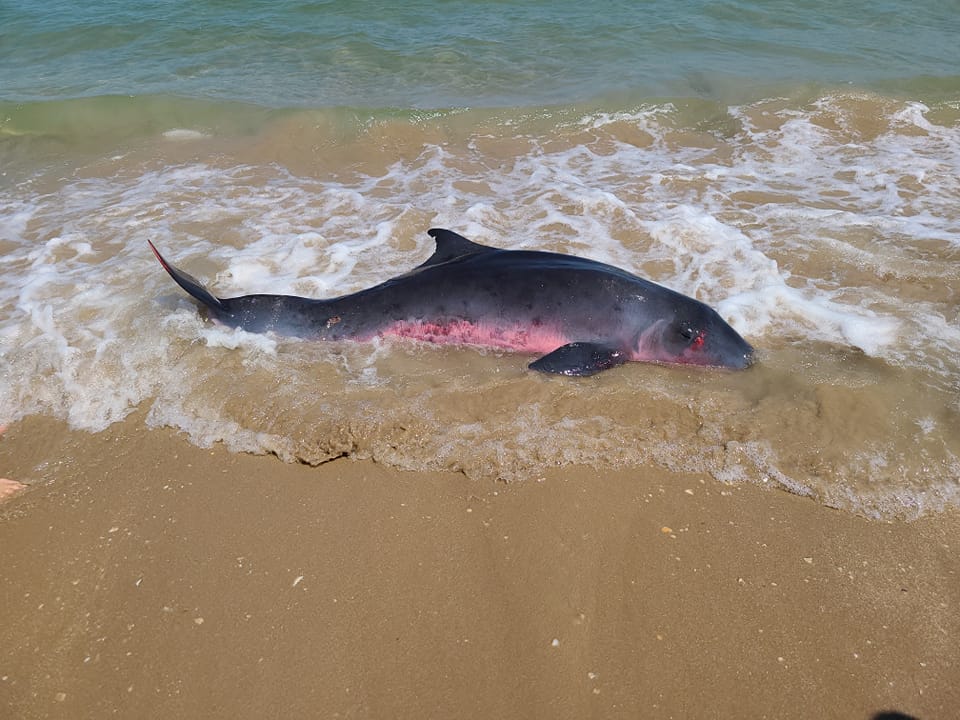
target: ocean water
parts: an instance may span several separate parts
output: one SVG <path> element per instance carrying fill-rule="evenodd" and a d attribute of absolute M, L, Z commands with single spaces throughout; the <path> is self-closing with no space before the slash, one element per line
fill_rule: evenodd
<path fill-rule="evenodd" d="M 910 517 L 960 504 L 960 9 L 956 2 L 485 2 L 157 2 L 6 2 L 0 12 L 0 423 L 44 413 L 94 433 L 144 407 L 148 424 L 178 427 L 192 441 L 316 464 L 342 456 L 367 457 L 404 469 L 457 469 L 472 478 L 533 479 L 546 467 L 585 463 L 604 473 L 646 464 L 710 474 L 726 482 L 762 482 L 861 514 Z M 244 333 L 211 324 L 169 279 L 148 250 L 147 239 L 222 296 L 265 291 L 323 297 L 359 290 L 421 263 L 432 250 L 427 228 L 443 225 L 489 245 L 575 253 L 608 262 L 710 303 L 759 350 L 759 363 L 743 373 L 633 364 L 584 380 L 540 376 L 525 369 L 530 357 L 398 340 L 334 345 Z"/>

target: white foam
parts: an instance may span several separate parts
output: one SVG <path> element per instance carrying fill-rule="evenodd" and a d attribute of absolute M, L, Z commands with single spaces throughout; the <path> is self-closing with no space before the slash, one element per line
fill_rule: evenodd
<path fill-rule="evenodd" d="M 857 347 L 869 355 L 878 356 L 898 341 L 901 323 L 893 317 L 882 317 L 867 309 L 846 307 L 813 292 L 797 290 L 783 283 L 769 285 L 760 289 L 736 294 L 718 304 L 719 313 L 734 323 L 744 333 L 751 336 L 757 335 L 775 325 L 794 335 Z"/>
<path fill-rule="evenodd" d="M 295 456 L 290 438 L 252 428 L 204 395 L 205 382 L 215 373 L 210 350 L 278 375 L 304 372 L 277 338 L 222 328 L 202 320 L 192 303 L 161 273 L 146 246 L 147 239 L 221 295 L 264 292 L 330 297 L 372 285 L 422 262 L 433 249 L 426 228 L 445 225 L 476 240 L 503 247 L 546 248 L 581 254 L 637 272 L 711 304 L 757 347 L 814 340 L 857 347 L 870 355 L 955 382 L 960 354 L 960 331 L 948 310 L 933 300 L 901 297 L 880 279 L 886 274 L 923 284 L 957 272 L 913 245 L 933 242 L 956 245 L 960 186 L 960 129 L 932 124 L 923 105 L 908 103 L 892 114 L 891 128 L 873 137 L 852 138 L 817 121 L 822 112 L 842 120 L 842 103 L 828 98 L 810 109 L 779 110 L 780 121 L 760 130 L 752 120 L 757 108 L 733 108 L 730 116 L 742 126 L 738 135 L 700 144 L 676 142 L 670 107 L 588 116 L 555 132 L 585 133 L 596 140 L 558 142 L 534 133 L 510 138 L 510 153 L 486 157 L 475 143 L 426 146 L 373 176 L 304 178 L 275 166 L 193 164 L 128 168 L 115 176 L 64 180 L 54 194 L 38 195 L 28 186 L 0 188 L 0 240 L 8 245 L 0 259 L 0 422 L 39 411 L 65 418 L 75 427 L 98 431 L 152 398 L 151 423 L 173 423 L 202 445 L 222 440 L 234 447 Z M 612 441 L 600 420 L 570 417 L 563 428 L 529 411 L 511 420 L 495 453 L 506 469 L 547 436 L 556 441 L 540 460 L 627 462 L 653 452 Z M 396 380 L 379 368 L 391 349 L 376 344 L 360 355 L 319 353 L 340 385 L 320 388 L 344 399 L 346 411 L 368 407 L 365 391 L 393 388 Z M 445 468 L 466 464 L 472 424 L 437 426 L 434 450 Z M 761 444 L 751 447 L 750 466 L 726 468 L 732 479 L 762 472 L 797 493 L 810 491 L 800 479 L 779 476 L 773 452 Z M 619 139 L 620 128 L 633 126 L 654 138 L 646 147 Z M 931 416 L 915 421 L 926 438 L 942 431 Z M 427 382 L 417 410 L 429 419 L 432 387 Z M 677 447 L 668 443 L 654 459 L 666 465 Z M 852 282 L 837 282 L 833 269 L 852 277 Z"/>
<path fill-rule="evenodd" d="M 208 134 L 195 130 L 175 128 L 166 131 L 162 133 L 163 137 L 168 140 L 181 142 L 186 141 L 192 141 L 199 140 L 210 137 Z"/>
<path fill-rule="evenodd" d="M 243 348 L 254 353 L 265 353 L 269 355 L 275 355 L 277 350 L 277 341 L 274 335 L 268 334 L 249 333 L 244 330 L 217 325 L 211 325 L 203 329 L 201 334 L 206 343 L 207 347 L 235 350 L 239 348 Z"/>

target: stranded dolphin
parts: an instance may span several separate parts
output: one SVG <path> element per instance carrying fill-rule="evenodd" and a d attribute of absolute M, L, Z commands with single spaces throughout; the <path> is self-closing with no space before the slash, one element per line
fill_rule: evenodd
<path fill-rule="evenodd" d="M 205 306 L 217 321 L 252 332 L 272 331 L 284 335 L 323 340 L 368 340 L 378 336 L 401 336 L 436 343 L 476 345 L 542 355 L 528 366 L 537 371 L 584 377 L 629 361 L 689 364 L 740 369 L 751 364 L 754 349 L 708 305 L 609 265 L 570 255 L 537 251 L 496 249 L 473 242 L 447 229 L 430 229 L 437 248 L 428 261 L 406 273 L 359 292 L 330 299 L 261 294 L 222 299 L 211 294 L 196 279 L 167 262 L 150 242 L 156 257 L 181 288 Z"/>

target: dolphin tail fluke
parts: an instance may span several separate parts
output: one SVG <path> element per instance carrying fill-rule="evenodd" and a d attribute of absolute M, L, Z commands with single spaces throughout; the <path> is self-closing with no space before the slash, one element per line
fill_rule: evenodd
<path fill-rule="evenodd" d="M 147 241 L 160 263 L 178 285 L 194 298 L 212 309 L 223 311 L 227 310 L 223 302 L 205 289 L 201 283 L 192 276 L 167 262 L 150 240 Z"/>

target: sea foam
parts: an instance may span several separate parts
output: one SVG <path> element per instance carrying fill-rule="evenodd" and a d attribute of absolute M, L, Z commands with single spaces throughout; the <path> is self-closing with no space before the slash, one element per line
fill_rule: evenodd
<path fill-rule="evenodd" d="M 960 130 L 928 121 L 921 105 L 872 101 L 886 121 L 868 133 L 856 116 L 860 98 L 827 97 L 802 108 L 775 101 L 727 109 L 720 121 L 681 122 L 678 106 L 549 117 L 488 119 L 461 137 L 440 118 L 373 129 L 404 149 L 384 160 L 359 129 L 353 162 L 332 172 L 302 172 L 278 162 L 257 162 L 263 147 L 174 162 L 130 153 L 62 178 L 0 186 L 0 357 L 0 422 L 39 412 L 65 418 L 76 428 L 97 431 L 148 403 L 150 423 L 176 425 L 197 442 L 315 462 L 347 454 L 411 468 L 455 469 L 474 475 L 521 478 L 543 464 L 582 463 L 608 467 L 651 462 L 728 479 L 763 480 L 860 511 L 954 502 L 956 403 L 960 334 L 944 283 L 955 287 L 959 275 L 948 260 L 956 245 Z M 614 264 L 709 303 L 760 350 L 760 366 L 742 375 L 692 373 L 670 368 L 624 368 L 583 383 L 553 383 L 525 371 L 529 358 L 453 349 L 423 349 L 403 340 L 336 346 L 253 335 L 211 324 L 157 266 L 146 240 L 221 296 L 264 292 L 326 297 L 356 291 L 413 268 L 431 254 L 430 226 L 445 226 L 492 246 L 572 252 Z M 868 426 L 858 454 L 829 451 L 831 434 Z M 899 443 L 921 437 L 925 455 L 912 460 Z"/>

